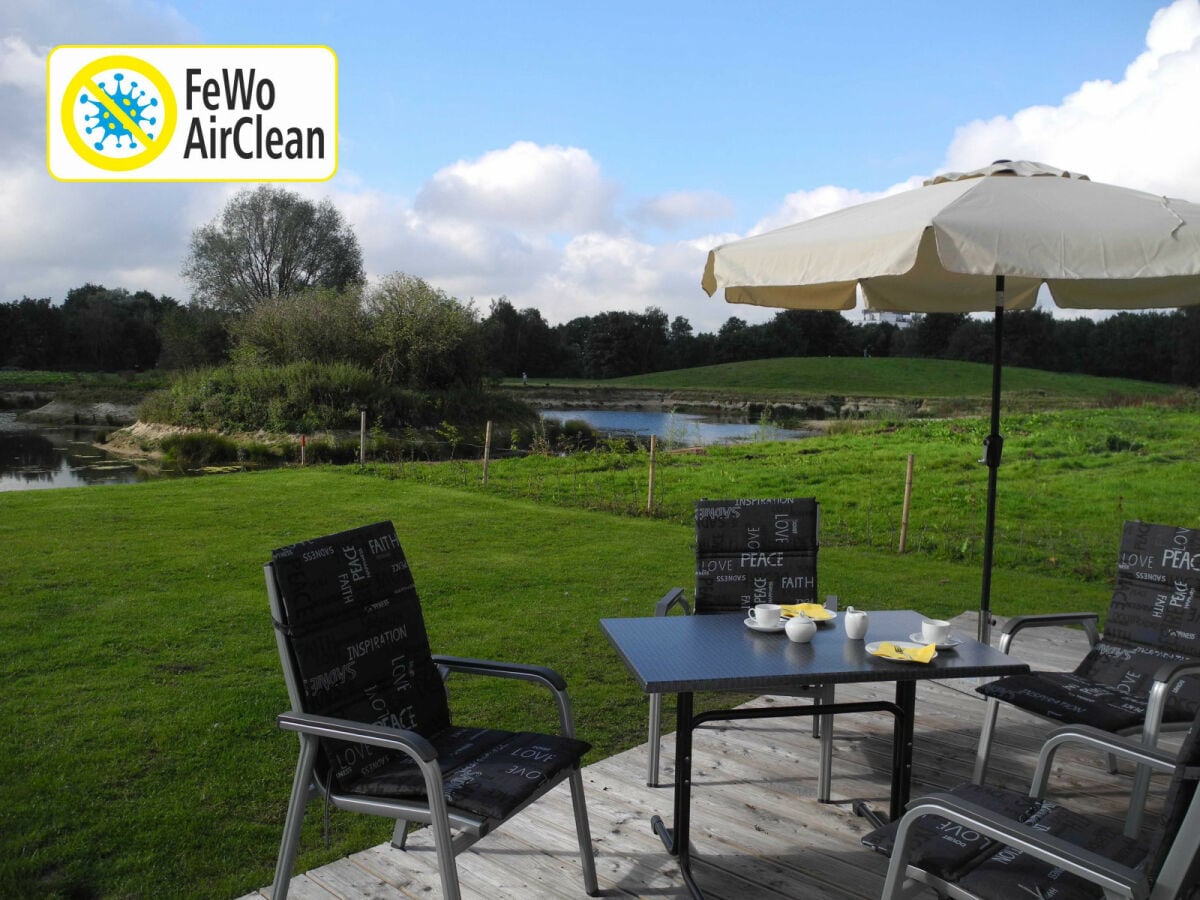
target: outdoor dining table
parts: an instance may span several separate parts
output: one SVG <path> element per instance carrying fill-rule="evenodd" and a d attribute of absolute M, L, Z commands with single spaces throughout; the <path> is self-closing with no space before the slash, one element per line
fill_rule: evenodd
<path fill-rule="evenodd" d="M 659 815 L 651 823 L 670 853 L 677 856 L 683 876 L 694 898 L 703 896 L 691 873 L 689 842 L 693 729 L 709 721 L 786 716 L 834 715 L 865 712 L 887 712 L 894 716 L 893 761 L 890 816 L 898 819 L 908 799 L 911 782 L 916 685 L 920 681 L 1028 673 L 1029 665 L 976 640 L 956 635 L 960 641 L 953 649 L 940 651 L 928 664 L 881 659 L 868 652 L 867 645 L 877 641 L 909 641 L 909 636 L 921 630 L 922 615 L 912 610 L 871 612 L 867 640 L 850 640 L 844 632 L 841 618 L 821 625 L 810 643 L 792 643 L 783 632 L 764 633 L 748 629 L 741 614 L 601 619 L 601 627 L 644 692 L 677 694 L 676 769 L 674 787 L 674 829 L 667 826 Z M 693 714 L 694 692 L 782 693 L 797 685 L 860 683 L 864 682 L 895 682 L 895 700 L 746 709 L 722 709 Z"/>

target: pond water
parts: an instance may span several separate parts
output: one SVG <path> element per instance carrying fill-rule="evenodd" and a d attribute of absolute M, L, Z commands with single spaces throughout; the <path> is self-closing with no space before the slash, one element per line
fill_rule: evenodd
<path fill-rule="evenodd" d="M 0 492 L 91 485 L 124 484 L 146 480 L 149 476 L 129 459 L 113 456 L 92 446 L 101 434 L 100 430 L 75 427 L 28 427 L 17 422 L 15 412 L 0 411 Z"/>
<path fill-rule="evenodd" d="M 572 419 L 585 421 L 602 435 L 635 435 L 645 437 L 655 435 L 658 441 L 683 446 L 697 446 L 759 440 L 783 440 L 811 436 L 811 432 L 702 415 L 668 412 L 581 409 L 577 410 L 542 410 L 542 418 L 565 422 Z"/>
<path fill-rule="evenodd" d="M 0 492 L 96 485 L 128 484 L 160 477 L 140 467 L 134 460 L 109 454 L 93 446 L 106 430 L 67 426 L 55 427 L 26 425 L 17 421 L 15 411 L 0 411 Z M 659 412 L 585 409 L 581 410 L 545 410 L 542 417 L 565 421 L 573 419 L 586 421 L 603 436 L 656 435 L 660 443 L 676 446 L 696 446 L 758 440 L 781 440 L 810 436 L 809 432 L 691 414 Z"/>

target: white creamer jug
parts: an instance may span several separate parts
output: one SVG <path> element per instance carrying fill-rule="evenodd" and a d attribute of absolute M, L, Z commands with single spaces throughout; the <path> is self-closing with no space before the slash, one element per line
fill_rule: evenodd
<path fill-rule="evenodd" d="M 868 617 L 867 613 L 857 610 L 852 606 L 848 606 L 844 614 L 845 620 L 844 626 L 847 637 L 854 640 L 860 640 L 864 638 L 867 632 L 868 624 Z"/>

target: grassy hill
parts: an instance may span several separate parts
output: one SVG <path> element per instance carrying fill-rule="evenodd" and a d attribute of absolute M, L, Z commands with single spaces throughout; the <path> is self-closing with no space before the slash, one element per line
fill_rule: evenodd
<path fill-rule="evenodd" d="M 725 392 L 763 396 L 828 395 L 899 398 L 966 398 L 985 399 L 990 397 L 992 370 L 989 364 L 913 358 L 781 358 L 724 364 L 613 379 L 597 384 L 607 387 L 689 391 Z M 1116 398 L 1148 398 L 1170 396 L 1178 387 L 1124 379 L 1102 378 L 1007 366 L 1003 374 L 1003 390 L 1006 398 L 1044 398 L 1060 404 L 1078 402 L 1087 405 Z"/>

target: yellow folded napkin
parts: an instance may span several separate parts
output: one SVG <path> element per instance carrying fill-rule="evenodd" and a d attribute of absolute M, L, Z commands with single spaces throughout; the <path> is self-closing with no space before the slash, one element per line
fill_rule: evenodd
<path fill-rule="evenodd" d="M 833 614 L 822 606 L 816 603 L 798 603 L 800 604 L 781 605 L 781 615 L 786 618 L 792 617 L 802 614 L 813 620 L 824 620 L 832 618 Z"/>
<path fill-rule="evenodd" d="M 898 646 L 892 642 L 882 641 L 872 654 L 882 658 L 927 663 L 931 661 L 936 652 L 936 645 L 931 643 L 920 647 Z"/>

